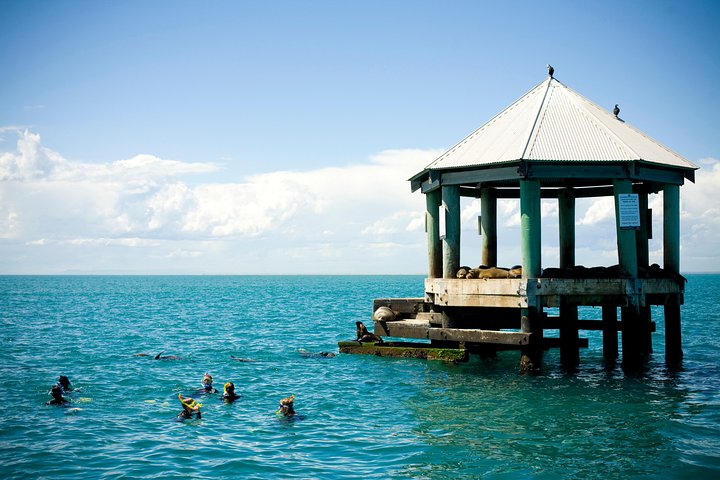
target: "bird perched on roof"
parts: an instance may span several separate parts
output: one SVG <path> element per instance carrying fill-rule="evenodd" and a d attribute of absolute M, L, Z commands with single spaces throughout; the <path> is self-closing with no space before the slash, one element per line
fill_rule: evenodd
<path fill-rule="evenodd" d="M 547 68 L 549 77 L 553 78 L 554 72 L 554 68 L 549 64 L 547 64 Z"/>
<path fill-rule="evenodd" d="M 613 111 L 614 116 L 617 118 L 620 112 L 620 110 L 617 104 L 615 104 Z"/>

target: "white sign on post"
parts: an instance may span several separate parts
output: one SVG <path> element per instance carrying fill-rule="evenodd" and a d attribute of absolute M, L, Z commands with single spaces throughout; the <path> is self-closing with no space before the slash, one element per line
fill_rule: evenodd
<path fill-rule="evenodd" d="M 638 194 L 618 194 L 619 229 L 640 229 L 639 197 Z"/>
<path fill-rule="evenodd" d="M 439 238 L 443 240 L 446 236 L 446 209 L 444 204 L 439 205 Z"/>

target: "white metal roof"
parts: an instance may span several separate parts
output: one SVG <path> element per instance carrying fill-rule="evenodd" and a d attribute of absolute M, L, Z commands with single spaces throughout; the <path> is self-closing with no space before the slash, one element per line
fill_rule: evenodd
<path fill-rule="evenodd" d="M 532 161 L 562 161 L 593 162 L 642 161 L 653 164 L 688 169 L 697 169 L 695 165 L 556 80 L 549 77 L 426 167 L 426 169 L 438 169 L 493 165 L 521 160 Z"/>

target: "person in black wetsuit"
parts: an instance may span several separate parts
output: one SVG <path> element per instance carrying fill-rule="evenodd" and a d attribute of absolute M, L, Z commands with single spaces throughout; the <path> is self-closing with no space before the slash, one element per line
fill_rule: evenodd
<path fill-rule="evenodd" d="M 217 389 L 212 386 L 213 381 L 213 377 L 209 373 L 205 373 L 202 382 L 202 388 L 197 392 L 206 394 L 209 393 L 218 393 Z"/>
<path fill-rule="evenodd" d="M 65 405 L 70 402 L 62 396 L 63 392 L 61 387 L 57 384 L 52 387 L 50 392 L 53 398 L 50 401 L 46 402 L 46 405 L 53 405 L 60 406 Z"/>

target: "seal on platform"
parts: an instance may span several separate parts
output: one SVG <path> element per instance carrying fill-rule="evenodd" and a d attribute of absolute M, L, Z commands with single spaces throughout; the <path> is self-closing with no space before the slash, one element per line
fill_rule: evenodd
<path fill-rule="evenodd" d="M 356 321 L 356 333 L 357 339 L 356 339 L 359 343 L 370 342 L 374 342 L 383 343 L 383 339 L 379 336 L 369 332 L 363 323 L 359 321 Z"/>

